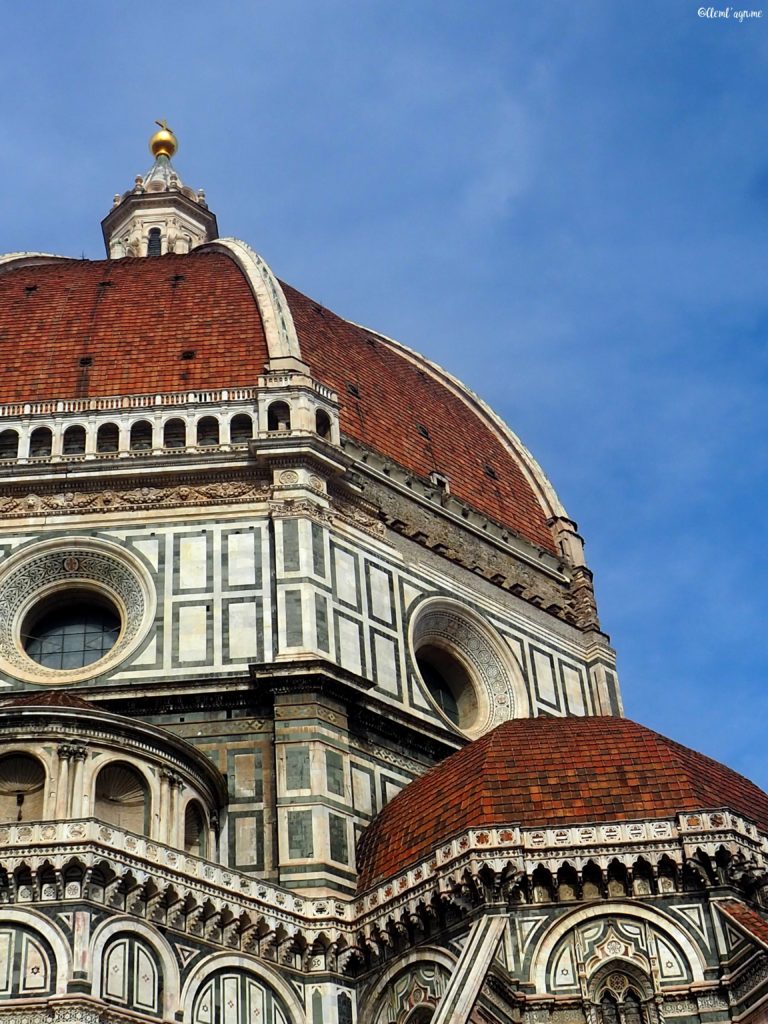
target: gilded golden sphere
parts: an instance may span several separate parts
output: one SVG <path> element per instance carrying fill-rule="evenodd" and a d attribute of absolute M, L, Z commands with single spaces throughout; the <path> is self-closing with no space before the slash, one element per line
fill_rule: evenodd
<path fill-rule="evenodd" d="M 155 122 L 160 125 L 160 129 L 150 138 L 149 147 L 154 157 L 165 156 L 170 158 L 174 155 L 178 148 L 178 142 L 176 137 L 164 122 Z"/>

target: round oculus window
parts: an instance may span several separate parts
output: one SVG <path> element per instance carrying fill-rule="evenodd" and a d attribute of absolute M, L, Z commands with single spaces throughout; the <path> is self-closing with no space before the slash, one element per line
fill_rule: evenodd
<path fill-rule="evenodd" d="M 64 685 L 88 680 L 114 670 L 141 646 L 153 624 L 156 606 L 155 582 L 141 559 L 124 547 L 98 537 L 48 540 L 18 551 L 0 570 L 0 673 L 37 683 Z"/>
<path fill-rule="evenodd" d="M 417 666 L 429 693 L 441 712 L 454 724 L 460 727 L 471 719 L 476 708 L 476 702 L 473 698 L 474 688 L 463 665 L 449 651 L 427 644 L 420 648 L 416 655 Z"/>
<path fill-rule="evenodd" d="M 119 639 L 122 628 L 122 619 L 116 606 L 101 594 L 85 589 L 76 589 L 43 600 L 29 612 L 22 627 L 22 644 L 28 657 L 38 664 L 48 669 L 67 671 L 82 669 L 99 661 L 111 651 Z"/>
<path fill-rule="evenodd" d="M 470 738 L 475 738 L 499 723 L 515 716 L 516 709 L 523 704 L 524 689 L 517 680 L 512 659 L 503 641 L 492 627 L 465 605 L 449 598 L 431 597 L 423 600 L 414 608 L 409 630 L 411 653 L 424 694 L 444 721 Z"/>

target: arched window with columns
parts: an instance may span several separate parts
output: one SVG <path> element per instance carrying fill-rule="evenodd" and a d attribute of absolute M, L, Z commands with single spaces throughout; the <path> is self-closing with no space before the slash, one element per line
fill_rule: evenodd
<path fill-rule="evenodd" d="M 658 1016 L 653 998 L 653 986 L 649 977 L 638 968 L 621 961 L 606 964 L 593 978 L 590 984 L 591 996 L 591 1011 L 587 1017 L 595 1024 L 658 1024 Z"/>

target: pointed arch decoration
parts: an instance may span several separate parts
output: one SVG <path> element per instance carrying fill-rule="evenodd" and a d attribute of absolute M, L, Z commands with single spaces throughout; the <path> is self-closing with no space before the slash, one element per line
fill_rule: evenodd
<path fill-rule="evenodd" d="M 364 1006 L 360 1007 L 358 1014 L 360 1020 L 369 1020 L 376 1024 L 385 1024 L 394 1019 L 399 1024 L 414 1024 L 408 1018 L 414 1008 L 418 1006 L 433 1015 L 456 968 L 456 959 L 445 950 L 438 947 L 424 946 L 397 959 L 384 970 L 367 995 Z"/>
<path fill-rule="evenodd" d="M 32 937 L 40 949 L 48 955 L 50 964 L 50 973 L 48 985 L 50 992 L 60 995 L 66 992 L 67 982 L 71 975 L 72 965 L 72 953 L 69 942 L 57 924 L 47 917 L 32 909 L 21 909 L 5 906 L 0 911 L 0 929 L 7 929 L 23 935 L 28 935 Z M 36 963 L 30 962 L 30 969 Z"/>
<path fill-rule="evenodd" d="M 133 1011 L 158 1016 L 162 1013 L 161 1003 L 163 978 L 158 959 L 152 947 L 134 934 L 127 932 L 113 938 L 104 949 L 101 966 L 101 995 L 104 1000 Z"/>
<path fill-rule="evenodd" d="M 56 962 L 50 945 L 40 933 L 27 928 L 0 921 L 0 1003 L 4 1000 L 27 999 L 50 995 L 56 990 Z"/>
<path fill-rule="evenodd" d="M 574 928 L 588 922 L 620 918 L 638 925 L 650 925 L 663 941 L 668 943 L 670 949 L 677 948 L 687 965 L 694 983 L 703 981 L 706 959 L 695 938 L 685 930 L 680 921 L 672 919 L 661 911 L 622 901 L 607 901 L 598 905 L 576 909 L 560 918 L 540 937 L 531 955 L 532 976 L 537 992 L 544 993 L 549 992 L 549 976 L 552 958 L 561 942 Z"/>

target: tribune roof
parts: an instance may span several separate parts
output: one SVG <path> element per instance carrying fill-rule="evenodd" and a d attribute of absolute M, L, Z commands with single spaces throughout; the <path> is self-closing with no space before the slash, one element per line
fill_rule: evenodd
<path fill-rule="evenodd" d="M 768 948 L 768 920 L 755 910 L 736 900 L 729 899 L 718 901 L 717 907 L 729 917 L 747 933 L 758 940 L 763 947 Z"/>
<path fill-rule="evenodd" d="M 60 690 L 44 690 L 18 694 L 0 702 L 0 711 L 4 708 L 9 710 L 28 707 L 41 707 L 97 711 L 99 710 L 96 705 L 80 697 L 76 694 Z"/>
<path fill-rule="evenodd" d="M 63 260 L 8 267 L 0 277 L 0 403 L 254 386 L 269 357 L 264 327 L 256 301 L 239 266 L 223 252 L 202 250 L 188 254 L 100 261 Z M 314 376 L 340 394 L 342 433 L 424 479 L 434 470 L 449 477 L 453 495 L 549 553 L 557 554 L 545 510 L 522 466 L 497 426 L 429 363 L 376 334 L 346 321 L 294 289 L 283 286 L 304 358 Z"/>
<path fill-rule="evenodd" d="M 725 766 L 628 719 L 615 717 L 543 717 L 508 721 L 451 756 L 411 784 L 379 813 L 362 837 L 357 857 L 360 890 L 396 875 L 421 860 L 452 837 L 473 828 L 497 826 L 547 827 L 675 817 L 680 812 L 728 808 L 768 830 L 768 796 L 744 777 Z"/>

